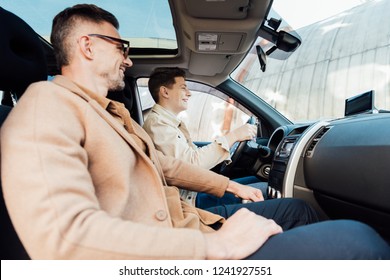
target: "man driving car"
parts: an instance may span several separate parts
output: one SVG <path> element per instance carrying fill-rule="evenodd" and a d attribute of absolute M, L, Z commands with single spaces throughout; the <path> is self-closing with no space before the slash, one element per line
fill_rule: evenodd
<path fill-rule="evenodd" d="M 152 139 L 155 145 L 156 149 L 167 155 L 171 156 L 207 169 L 211 169 L 223 161 L 230 162 L 230 149 L 234 143 L 252 139 L 256 136 L 257 127 L 255 125 L 245 124 L 219 137 L 214 141 L 209 144 L 202 147 L 197 147 L 192 141 L 191 136 L 184 122 L 180 119 L 178 115 L 187 109 L 191 93 L 186 84 L 184 70 L 177 67 L 163 67 L 155 69 L 149 78 L 148 84 L 149 90 L 156 104 L 152 108 L 145 121 L 143 127 Z M 231 194 L 227 193 L 221 198 L 205 193 L 199 193 L 183 189 L 180 189 L 181 198 L 197 207 L 204 209 L 219 205 L 241 203 L 242 199 Z M 256 178 L 251 176 L 235 179 L 234 181 L 254 187 L 262 191 L 262 196 L 266 197 L 267 182 L 261 182 Z"/>

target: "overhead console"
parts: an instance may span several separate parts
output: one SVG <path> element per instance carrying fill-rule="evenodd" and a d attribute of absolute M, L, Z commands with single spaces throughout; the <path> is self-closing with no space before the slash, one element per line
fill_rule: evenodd
<path fill-rule="evenodd" d="M 219 53 L 224 54 L 245 53 L 253 43 L 257 36 L 258 30 L 265 20 L 271 7 L 271 0 L 264 1 L 258 0 L 254 1 L 244 0 L 187 0 L 183 1 L 174 1 L 175 5 L 178 5 L 174 8 L 180 10 L 180 15 L 184 15 L 180 19 L 180 24 L 179 28 L 183 30 L 184 38 L 189 40 L 189 44 L 186 44 L 191 50 L 197 53 Z"/>
<path fill-rule="evenodd" d="M 209 32 L 196 32 L 196 47 L 199 52 L 205 51 L 228 52 L 236 52 L 238 51 L 242 41 L 246 35 L 245 33 L 231 33 Z"/>
<path fill-rule="evenodd" d="M 213 0 L 185 0 L 185 4 L 188 14 L 194 18 L 198 18 L 218 20 L 232 20 L 230 19 L 242 20 L 248 18 L 249 0 L 227 0 L 223 1 Z M 242 42 L 246 35 L 244 32 L 222 32 L 207 30 L 203 32 L 196 32 L 195 36 L 196 44 L 196 50 L 200 52 L 238 52 Z"/>
<path fill-rule="evenodd" d="M 272 4 L 272 0 L 169 0 L 171 8 L 174 12 L 174 21 L 175 29 L 178 35 L 178 43 L 183 51 L 178 56 L 188 56 L 189 63 L 187 67 L 189 74 L 200 75 L 217 79 L 226 79 L 226 73 L 230 73 L 244 57 L 258 37 L 258 32 L 263 23 L 266 19 Z M 204 67 L 205 63 L 208 67 Z"/>

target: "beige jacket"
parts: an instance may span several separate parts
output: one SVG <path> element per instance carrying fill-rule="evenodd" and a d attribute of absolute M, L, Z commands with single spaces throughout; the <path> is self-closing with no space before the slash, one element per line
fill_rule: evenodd
<path fill-rule="evenodd" d="M 149 136 L 133 121 L 136 134 L 146 143 L 150 156 L 146 155 L 120 123 L 79 87 L 63 76 L 57 76 L 53 82 L 41 82 L 31 85 L 7 118 L 1 130 L 1 172 L 5 201 L 16 230 L 31 258 L 39 259 L 205 259 L 205 242 L 202 232 L 212 231 L 207 225 L 217 222 L 221 217 L 195 208 L 181 201 L 177 188 L 164 186 L 164 177 L 169 185 L 179 185 L 191 190 L 208 192 L 221 197 L 228 186 L 228 178 L 163 155 L 156 151 Z"/>
<path fill-rule="evenodd" d="M 229 147 L 225 137 L 220 137 L 211 143 L 200 148 L 193 143 L 188 130 L 184 122 L 183 122 L 163 107 L 158 104 L 155 104 L 142 126 L 152 139 L 157 150 L 161 151 L 165 155 L 172 156 L 189 163 L 194 164 L 207 169 L 210 169 L 225 160 L 230 161 Z M 181 198 L 194 206 L 197 193 L 184 189 L 180 189 Z"/>

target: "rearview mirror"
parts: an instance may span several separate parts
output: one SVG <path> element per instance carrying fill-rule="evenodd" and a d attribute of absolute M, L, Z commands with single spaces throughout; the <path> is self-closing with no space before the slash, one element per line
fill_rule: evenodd
<path fill-rule="evenodd" d="M 287 59 L 301 44 L 301 39 L 299 35 L 275 10 L 271 8 L 267 17 L 269 17 L 262 24 L 258 31 L 258 35 L 261 39 L 259 44 L 267 56 L 274 59 L 283 60 Z"/>
<path fill-rule="evenodd" d="M 292 52 L 296 50 L 301 44 L 301 41 L 299 37 L 292 34 L 284 30 L 278 31 L 276 31 L 264 25 L 260 28 L 259 32 L 259 36 L 263 38 L 273 44 L 274 46 L 267 51 L 267 56 L 275 50 L 278 49 L 285 52 Z M 271 52 L 269 51 L 272 50 Z"/>
<path fill-rule="evenodd" d="M 281 50 L 287 52 L 292 52 L 296 50 L 300 45 L 301 44 L 301 40 L 293 35 L 283 30 L 282 30 L 278 32 L 278 35 L 276 43 L 276 47 Z"/>

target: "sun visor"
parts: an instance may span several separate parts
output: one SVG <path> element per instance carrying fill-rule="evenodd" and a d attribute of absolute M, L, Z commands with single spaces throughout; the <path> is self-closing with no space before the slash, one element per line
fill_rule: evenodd
<path fill-rule="evenodd" d="M 217 0 L 185 0 L 185 3 L 188 14 L 196 18 L 202 18 L 225 19 L 243 19 L 247 17 L 248 13 L 249 4 L 249 0 L 223 0 L 225 1 Z"/>

